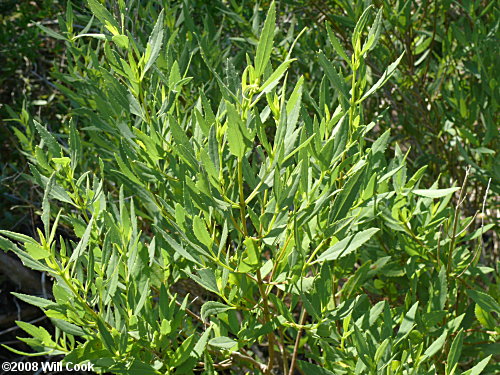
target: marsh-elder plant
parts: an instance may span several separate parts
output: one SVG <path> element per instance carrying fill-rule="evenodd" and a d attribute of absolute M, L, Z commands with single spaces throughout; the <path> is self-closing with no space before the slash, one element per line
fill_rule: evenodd
<path fill-rule="evenodd" d="M 462 215 L 461 206 L 467 197 L 467 177 L 453 186 L 422 185 L 426 167 L 413 171 L 407 165 L 408 150 L 400 148 L 389 132 L 378 129 L 378 117 L 365 117 L 364 103 L 398 72 L 403 52 L 373 81 L 366 80 L 367 60 L 383 32 L 382 11 L 369 5 L 355 23 L 349 54 L 327 23 L 328 49 L 313 52 L 324 73 L 319 91 L 310 91 L 307 77 L 290 73 L 300 56 L 293 54 L 302 34 L 291 31 L 283 43 L 276 39 L 276 5 L 272 2 L 253 47 L 242 55 L 220 37 L 220 32 L 207 17 L 202 28 L 194 22 L 187 2 L 168 4 L 162 10 L 155 4 L 126 4 L 123 0 L 108 8 L 96 0 L 88 0 L 91 16 L 70 6 L 57 31 L 41 27 L 66 45 L 67 70 L 56 74 L 58 90 L 68 99 L 61 132 L 55 133 L 25 113 L 20 119 L 25 131 L 14 130 L 30 162 L 31 179 L 44 190 L 40 213 L 41 225 L 34 237 L 1 229 L 0 247 L 17 254 L 26 266 L 51 276 L 52 286 L 50 299 L 16 293 L 17 298 L 41 308 L 54 325 L 54 332 L 21 321 L 17 324 L 32 337 L 20 337 L 40 355 L 63 355 L 66 363 L 92 362 L 97 371 L 124 374 L 250 373 L 255 374 L 478 374 L 499 369 L 489 362 L 498 347 L 498 295 L 490 280 L 498 278 L 495 270 L 478 264 L 483 235 L 490 227 Z M 275 61 L 272 50 L 286 45 L 286 57 Z M 76 17 L 87 22 L 83 30 L 72 27 Z M 139 17 L 155 20 L 152 24 L 137 21 Z M 341 59 L 343 68 L 332 59 Z"/>

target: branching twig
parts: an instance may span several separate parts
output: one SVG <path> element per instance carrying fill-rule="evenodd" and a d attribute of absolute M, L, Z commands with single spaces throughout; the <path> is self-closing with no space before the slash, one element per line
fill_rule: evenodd
<path fill-rule="evenodd" d="M 294 370 L 296 363 L 298 352 L 300 340 L 302 332 L 302 328 L 299 328 L 295 342 L 294 347 L 294 349 L 290 366 L 290 371 L 289 369 L 288 375 L 293 375 Z M 303 306 L 300 319 L 299 324 L 303 325 L 307 316 L 307 312 Z"/>
<path fill-rule="evenodd" d="M 251 357 L 243 354 L 239 352 L 236 351 L 231 353 L 231 357 L 233 357 L 236 359 L 248 362 L 252 364 L 258 368 L 261 371 L 265 373 L 267 372 L 267 366 L 257 361 Z"/>

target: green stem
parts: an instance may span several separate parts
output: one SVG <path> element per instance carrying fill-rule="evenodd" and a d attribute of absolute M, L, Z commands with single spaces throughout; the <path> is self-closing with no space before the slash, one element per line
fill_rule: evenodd
<path fill-rule="evenodd" d="M 293 375 L 296 362 L 298 354 L 299 345 L 302 332 L 302 329 L 299 329 L 297 333 L 296 339 L 295 341 L 293 353 L 289 371 L 288 375 Z M 302 307 L 302 310 L 299 322 L 300 325 L 303 325 L 307 316 L 307 313 L 304 307 Z"/>
<path fill-rule="evenodd" d="M 349 122 L 348 141 L 350 144 L 352 137 L 353 129 L 353 125 L 355 113 L 356 93 L 356 76 L 357 70 L 356 65 L 357 59 L 355 55 L 355 53 L 353 53 L 352 58 L 352 65 L 353 73 L 352 71 L 351 90 L 351 94 L 349 112 Z"/>
<path fill-rule="evenodd" d="M 257 283 L 259 291 L 263 301 L 263 306 L 265 324 L 271 321 L 271 316 L 269 308 L 269 304 L 266 292 L 264 289 L 264 285 L 261 273 L 259 268 L 256 272 L 257 278 L 258 283 Z M 271 374 L 272 367 L 274 362 L 274 349 L 275 337 L 273 332 L 270 332 L 268 336 L 269 354 L 269 358 L 267 367 L 266 374 Z"/>
<path fill-rule="evenodd" d="M 246 223 L 246 206 L 243 186 L 242 165 L 242 160 L 240 157 L 238 160 L 238 174 L 239 196 L 240 200 L 239 204 L 240 208 L 241 223 L 244 234 L 246 238 L 248 235 Z"/>

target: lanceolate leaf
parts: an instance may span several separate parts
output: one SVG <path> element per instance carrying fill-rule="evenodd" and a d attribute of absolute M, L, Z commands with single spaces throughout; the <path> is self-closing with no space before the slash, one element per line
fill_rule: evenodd
<path fill-rule="evenodd" d="M 363 54 L 368 51 L 372 50 L 376 45 L 380 37 L 380 35 L 382 24 L 382 9 L 380 9 L 377 13 L 375 20 L 369 31 L 369 33 L 364 45 L 361 53 Z"/>
<path fill-rule="evenodd" d="M 52 37 L 59 40 L 67 40 L 67 38 L 51 29 L 39 23 L 36 26 L 42 30 L 45 33 L 51 37 Z"/>
<path fill-rule="evenodd" d="M 245 155 L 246 151 L 250 149 L 251 145 L 251 137 L 248 129 L 247 129 L 235 107 L 230 103 L 226 101 L 226 107 L 228 112 L 227 125 L 227 138 L 229 146 L 229 149 L 232 154 L 240 159 Z"/>
<path fill-rule="evenodd" d="M 289 65 L 297 59 L 291 59 L 283 62 L 269 77 L 262 85 L 260 89 L 262 93 L 267 93 L 271 92 L 272 89 L 274 89 L 283 75 L 286 71 Z M 254 102 L 254 103 L 258 101 L 257 100 L 262 94 L 258 96 L 258 97 Z"/>
<path fill-rule="evenodd" d="M 488 312 L 494 312 L 500 315 L 500 305 L 494 298 L 487 294 L 483 292 L 470 289 L 466 291 L 470 298 L 484 310 Z"/>
<path fill-rule="evenodd" d="M 360 104 L 362 102 L 377 90 L 383 86 L 390 78 L 395 72 L 404 55 L 404 53 L 400 55 L 398 59 L 389 65 L 389 66 L 384 72 L 377 82 L 356 102 L 356 104 Z"/>
<path fill-rule="evenodd" d="M 399 341 L 395 344 L 397 345 L 398 344 L 412 331 L 416 324 L 416 320 L 415 320 L 418 304 L 418 302 L 416 302 L 405 315 L 398 331 L 396 337 Z"/>
<path fill-rule="evenodd" d="M 326 24 L 326 27 L 328 34 L 329 39 L 331 44 L 340 57 L 344 59 L 350 66 L 351 64 L 351 60 L 350 60 L 340 42 L 335 35 L 328 24 Z"/>
<path fill-rule="evenodd" d="M 490 356 L 489 356 L 485 358 L 469 370 L 461 374 L 464 375 L 478 375 L 482 373 L 485 368 L 488 364 L 492 356 L 491 354 Z"/>
<path fill-rule="evenodd" d="M 360 46 L 360 41 L 362 32 L 365 27 L 368 20 L 369 15 L 373 6 L 374 5 L 371 5 L 366 8 L 358 20 L 355 26 L 355 28 L 352 35 L 352 44 L 355 49 L 358 49 Z"/>
<path fill-rule="evenodd" d="M 210 247 L 212 241 L 209 233 L 207 229 L 204 221 L 199 216 L 195 216 L 193 220 L 193 230 L 195 234 L 199 241 L 205 245 L 205 246 Z"/>
<path fill-rule="evenodd" d="M 446 341 L 447 336 L 448 332 L 445 330 L 437 339 L 433 341 L 431 345 L 428 347 L 424 353 L 425 358 L 431 357 L 439 351 L 442 347 Z"/>
<path fill-rule="evenodd" d="M 90 8 L 92 12 L 106 27 L 113 35 L 119 34 L 119 26 L 117 22 L 110 12 L 97 0 L 87 0 Z"/>
<path fill-rule="evenodd" d="M 94 218 L 92 217 L 89 222 L 83 235 L 78 244 L 74 250 L 69 260 L 69 264 L 76 262 L 86 249 L 88 245 L 90 238 L 93 225 L 94 221 Z"/>
<path fill-rule="evenodd" d="M 460 330 L 454 339 L 450 348 L 447 359 L 446 370 L 446 375 L 451 375 L 455 373 L 459 358 L 462 350 L 463 338 L 463 330 Z"/>
<path fill-rule="evenodd" d="M 260 77 L 269 61 L 272 52 L 276 17 L 275 2 L 273 1 L 269 8 L 264 26 L 262 30 L 257 48 L 255 59 L 255 72 L 257 77 Z"/>
<path fill-rule="evenodd" d="M 441 198 L 451 194 L 459 190 L 459 186 L 454 188 L 440 189 L 416 189 L 412 191 L 415 194 L 423 197 L 430 198 Z"/>
<path fill-rule="evenodd" d="M 55 174 L 53 173 L 50 178 L 48 183 L 46 187 L 42 203 L 42 214 L 41 218 L 44 225 L 45 237 L 45 238 L 48 242 L 50 234 L 50 208 L 49 197 L 54 184 Z"/>
<path fill-rule="evenodd" d="M 12 294 L 21 300 L 32 305 L 42 308 L 46 308 L 52 305 L 54 305 L 54 301 L 49 300 L 47 299 L 29 295 L 18 293 L 13 292 Z"/>
<path fill-rule="evenodd" d="M 340 101 L 344 110 L 347 108 L 345 103 L 349 100 L 350 95 L 349 94 L 345 83 L 338 73 L 335 68 L 332 64 L 326 57 L 323 52 L 319 52 L 319 61 L 331 83 L 344 100 L 344 102 Z"/>
<path fill-rule="evenodd" d="M 62 150 L 59 144 L 52 134 L 44 127 L 39 123 L 35 120 L 34 119 L 34 124 L 42 139 L 52 154 L 53 157 L 57 157 L 62 156 Z"/>
<path fill-rule="evenodd" d="M 216 337 L 210 340 L 209 343 L 210 346 L 227 350 L 232 348 L 238 344 L 233 340 L 228 337 L 222 336 L 220 337 Z"/>
<path fill-rule="evenodd" d="M 201 316 L 204 320 L 208 317 L 231 309 L 233 308 L 222 303 L 215 301 L 208 301 L 202 306 L 201 311 Z"/>
<path fill-rule="evenodd" d="M 365 230 L 349 236 L 338 242 L 334 245 L 322 253 L 312 264 L 316 263 L 320 263 L 325 261 L 334 260 L 344 256 L 356 250 L 370 239 L 375 233 L 380 230 L 377 228 L 371 228 L 366 230 Z"/>
<path fill-rule="evenodd" d="M 198 276 L 190 273 L 189 276 L 191 278 L 204 288 L 214 293 L 219 294 L 219 289 L 217 283 L 216 277 L 213 270 L 208 268 L 205 268 L 198 270 Z"/>
<path fill-rule="evenodd" d="M 194 263 L 200 265 L 202 264 L 188 251 L 180 244 L 178 243 L 173 239 L 164 231 L 158 227 L 157 228 L 157 229 L 172 249 L 176 252 L 182 257 L 189 260 Z"/>
<path fill-rule="evenodd" d="M 147 51 L 150 53 L 144 68 L 144 72 L 148 71 L 149 69 L 154 63 L 158 57 L 162 46 L 163 40 L 163 27 L 164 11 L 162 10 L 159 15 L 155 25 L 151 34 L 148 41 L 148 47 Z"/>
<path fill-rule="evenodd" d="M 212 330 L 212 326 L 209 326 L 201 336 L 200 338 L 193 349 L 193 351 L 194 357 L 199 358 L 202 356 L 205 351 L 209 338 L 210 334 Z"/>

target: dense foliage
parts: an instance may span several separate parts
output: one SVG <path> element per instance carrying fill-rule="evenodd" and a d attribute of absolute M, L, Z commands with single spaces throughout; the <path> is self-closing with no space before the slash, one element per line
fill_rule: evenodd
<path fill-rule="evenodd" d="M 32 337 L 19 338 L 41 355 L 63 355 L 66 363 L 92 362 L 98 371 L 120 374 L 258 373 L 267 374 L 493 374 L 500 370 L 493 356 L 500 351 L 498 268 L 495 220 L 499 180 L 497 112 L 498 9 L 493 2 L 467 1 L 461 3 L 417 1 L 290 1 L 256 4 L 216 1 L 103 2 L 88 0 L 87 5 L 69 4 L 56 29 L 39 24 L 39 28 L 65 48 L 65 62 L 51 74 L 58 94 L 58 117 L 49 125 L 25 108 L 19 116 L 9 110 L 18 125 L 11 127 L 30 169 L 29 180 L 43 190 L 39 208 L 40 224 L 31 235 L 0 229 L 0 249 L 15 252 L 27 267 L 48 274 L 53 282 L 50 299 L 15 292 L 16 298 L 41 308 L 54 325 L 54 332 L 22 321 L 17 324 Z"/>

